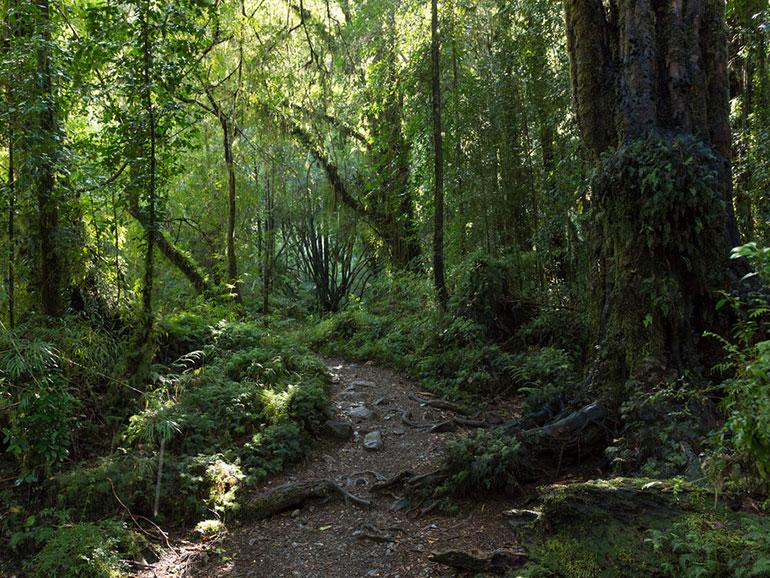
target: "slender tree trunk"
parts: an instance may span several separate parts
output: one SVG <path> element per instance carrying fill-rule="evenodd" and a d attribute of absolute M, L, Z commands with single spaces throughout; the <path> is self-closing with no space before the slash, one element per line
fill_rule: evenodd
<path fill-rule="evenodd" d="M 8 298 L 8 317 L 9 325 L 12 330 L 15 326 L 15 217 L 16 210 L 15 203 L 15 185 L 14 162 L 14 130 L 9 120 L 8 143 L 8 163 L 7 188 L 9 196 L 8 217 L 8 253 L 7 276 Z"/>
<path fill-rule="evenodd" d="M 767 45 L 765 39 L 765 33 L 764 29 L 760 29 L 757 41 L 757 61 L 759 80 L 759 109 L 762 120 L 767 119 L 767 109 L 768 105 L 767 90 Z"/>
<path fill-rule="evenodd" d="M 263 303 L 262 307 L 264 315 L 268 315 L 270 311 L 270 299 L 273 271 L 274 247 L 275 245 L 274 236 L 273 196 L 272 192 L 273 180 L 273 169 L 271 166 L 271 174 L 267 176 L 266 183 L 265 206 L 264 240 L 263 259 Z"/>
<path fill-rule="evenodd" d="M 50 9 L 48 0 L 34 0 L 37 11 L 37 22 L 40 32 L 40 39 L 37 51 L 37 87 L 40 100 L 40 109 L 38 118 L 41 142 L 36 147 L 36 152 L 34 161 L 37 165 L 36 192 L 38 211 L 37 229 L 39 246 L 38 273 L 39 299 L 43 313 L 52 316 L 61 316 L 64 312 L 62 289 L 64 272 L 62 257 L 63 245 L 58 238 L 60 234 L 59 207 L 56 196 L 56 166 L 57 150 L 59 146 L 54 109 L 55 104 L 53 90 L 50 47 L 52 39 L 51 34 Z"/>
<path fill-rule="evenodd" d="M 448 300 L 448 295 L 445 282 L 444 263 L 444 207 L 443 142 L 441 118 L 440 56 L 439 21 L 437 0 L 431 0 L 431 46 L 432 68 L 432 106 L 433 128 L 434 158 L 434 221 L 433 254 L 434 283 L 440 307 L 445 310 Z"/>
<path fill-rule="evenodd" d="M 149 21 L 150 13 L 149 0 L 143 8 L 141 19 L 142 32 L 143 74 L 143 97 L 146 119 L 146 136 L 149 147 L 145 179 L 146 194 L 148 209 L 147 225 L 145 232 L 145 240 L 146 246 L 144 275 L 142 292 L 143 314 L 143 328 L 142 343 L 148 343 L 152 332 L 153 318 L 152 298 L 154 277 L 154 251 L 157 227 L 156 215 L 156 123 L 154 105 L 152 101 L 152 49 L 150 41 Z"/>
<path fill-rule="evenodd" d="M 14 88 L 13 81 L 8 81 L 5 87 L 6 97 L 6 107 L 9 112 L 8 119 L 8 166 L 7 175 L 8 207 L 7 225 L 8 243 L 7 283 L 8 293 L 8 322 L 11 329 L 15 328 L 15 287 L 16 229 L 15 225 L 16 211 L 16 191 L 14 157 L 15 126 L 13 116 L 10 112 L 14 104 L 13 92 Z M 6 8 L 5 21 L 6 27 L 4 49 L 5 55 L 10 56 L 11 43 L 16 29 L 13 20 L 14 3 L 9 2 Z"/>
<path fill-rule="evenodd" d="M 457 17 L 454 4 L 452 6 L 452 40 L 451 44 L 452 54 L 452 81 L 454 133 L 453 137 L 455 142 L 454 159 L 455 183 L 455 194 L 460 204 L 459 208 L 461 228 L 459 238 L 459 250 L 462 258 L 467 254 L 467 243 L 465 225 L 467 220 L 466 195 L 463 190 L 463 164 L 462 141 L 460 126 L 460 97 L 457 34 Z"/>
<path fill-rule="evenodd" d="M 735 153 L 739 163 L 739 171 L 736 177 L 735 206 L 736 216 L 741 234 L 744 238 L 749 239 L 753 238 L 753 210 L 751 194 L 752 179 L 752 167 L 748 159 L 750 155 L 751 128 L 750 119 L 753 113 L 754 97 L 754 63 L 756 56 L 756 46 L 754 40 L 754 28 L 753 17 L 755 4 L 747 0 L 743 16 L 739 26 L 742 30 L 742 34 L 736 35 L 737 43 L 736 50 L 746 53 L 740 60 L 742 65 L 740 70 L 739 93 L 741 108 L 739 127 L 740 135 L 735 143 Z"/>
<path fill-rule="evenodd" d="M 217 111 L 223 135 L 223 141 L 224 157 L 228 174 L 228 216 L 226 246 L 227 268 L 228 281 L 233 287 L 236 302 L 242 302 L 240 283 L 238 277 L 238 271 L 236 255 L 235 236 L 237 201 L 236 178 L 232 149 L 233 133 L 229 118 L 217 107 Z"/>
<path fill-rule="evenodd" d="M 111 195 L 112 223 L 112 228 L 114 247 L 114 261 L 116 284 L 116 303 L 118 307 L 120 306 L 121 294 L 123 283 L 123 275 L 120 266 L 120 243 L 119 228 L 117 214 L 117 208 L 116 197 L 114 188 L 112 188 Z"/>

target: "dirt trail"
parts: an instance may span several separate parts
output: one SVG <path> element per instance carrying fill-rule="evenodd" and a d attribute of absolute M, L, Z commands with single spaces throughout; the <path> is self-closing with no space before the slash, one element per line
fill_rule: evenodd
<path fill-rule="evenodd" d="M 141 578 L 203 577 L 294 578 L 365 578 L 376 577 L 405 578 L 455 576 L 455 571 L 429 561 L 430 552 L 452 549 L 487 552 L 498 549 L 518 549 L 515 536 L 502 513 L 514 504 L 504 499 L 462 504 L 456 516 L 429 514 L 421 516 L 394 508 L 400 497 L 393 493 L 369 493 L 376 474 L 390 477 L 404 470 L 420 473 L 431 471 L 441 463 L 446 441 L 466 433 L 432 433 L 407 426 L 401 421 L 402 412 L 409 411 L 415 422 L 437 422 L 451 418 L 454 414 L 422 405 L 409 397 L 421 393 L 418 385 L 394 372 L 377 366 L 352 364 L 338 359 L 326 359 L 333 378 L 332 407 L 334 419 L 351 423 L 355 432 L 348 441 L 322 441 L 305 460 L 255 490 L 259 493 L 288 482 L 321 479 L 334 480 L 352 494 L 372 501 L 372 507 L 363 508 L 336 498 L 325 502 L 313 501 L 302 508 L 257 521 L 245 521 L 240 525 L 231 523 L 226 534 L 208 543 L 181 542 L 176 545 L 176 552 L 167 552 L 160 561 L 138 574 Z M 384 447 L 377 451 L 364 450 L 364 435 L 371 431 L 380 431 Z M 363 406 L 372 413 L 369 417 L 352 417 L 351 410 Z M 382 542 L 364 536 L 378 531 L 383 535 Z M 495 407 L 504 417 L 514 409 Z"/>

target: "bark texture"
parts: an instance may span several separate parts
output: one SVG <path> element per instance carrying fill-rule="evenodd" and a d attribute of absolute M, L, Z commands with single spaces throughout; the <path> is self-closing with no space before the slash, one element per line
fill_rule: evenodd
<path fill-rule="evenodd" d="M 597 329 L 602 363 L 596 365 L 595 376 L 616 386 L 643 370 L 651 358 L 663 365 L 677 367 L 692 366 L 698 355 L 698 338 L 710 322 L 710 293 L 728 277 L 720 272 L 720 260 L 725 263 L 731 247 L 739 242 L 732 204 L 726 31 L 723 0 L 564 0 L 576 115 L 584 144 L 597 169 L 592 185 L 599 258 L 595 282 L 598 288 Z"/>
<path fill-rule="evenodd" d="M 56 135 L 57 129 L 54 106 L 54 99 L 50 49 L 51 37 L 50 9 L 48 0 L 35 0 L 35 6 L 37 10 L 36 23 L 40 30 L 42 39 L 37 50 L 37 88 L 40 105 L 37 122 L 41 138 L 34 156 L 39 168 L 35 181 L 38 216 L 37 220 L 38 248 L 38 288 L 40 305 L 43 313 L 50 316 L 59 316 L 64 313 L 63 286 L 65 274 L 64 265 L 62 235 L 56 191 L 56 151 L 50 150 L 58 146 Z"/>
<path fill-rule="evenodd" d="M 444 183 L 441 88 L 439 22 L 437 0 L 432 0 L 431 37 L 432 72 L 432 112 L 434 155 L 434 223 L 433 246 L 433 269 L 434 283 L 441 309 L 446 309 L 448 298 L 444 270 Z"/>

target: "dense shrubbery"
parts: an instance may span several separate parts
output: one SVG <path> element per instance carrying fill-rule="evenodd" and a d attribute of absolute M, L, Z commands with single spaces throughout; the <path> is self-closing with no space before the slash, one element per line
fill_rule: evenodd
<path fill-rule="evenodd" d="M 11 332 L 0 332 L 0 380 L 5 394 L 0 399 L 0 422 L 7 451 L 18 461 L 20 480 L 32 482 L 50 473 L 69 457 L 73 447 L 93 447 L 94 419 L 75 419 L 75 412 L 82 416 L 98 416 L 108 423 L 129 407 L 115 403 L 124 393 L 115 376 L 125 368 L 121 366 L 121 340 L 119 335 L 75 317 L 52 325 L 39 323 L 35 319 Z"/>
<path fill-rule="evenodd" d="M 758 247 L 755 242 L 733 249 L 733 259 L 748 259 L 755 271 L 745 277 L 761 283 L 751 283 L 740 292 L 724 293 L 717 307 L 730 307 L 736 321 L 729 339 L 722 336 L 711 334 L 724 348 L 725 360 L 715 368 L 727 376 L 721 386 L 722 406 L 726 420 L 722 429 L 718 432 L 715 447 L 707 463 L 707 468 L 720 486 L 724 483 L 767 493 L 770 486 L 770 392 L 767 387 L 770 373 L 770 341 L 768 337 L 770 305 L 766 288 L 770 282 L 770 249 Z"/>
<path fill-rule="evenodd" d="M 482 489 L 488 491 L 510 491 L 518 489 L 521 480 L 527 477 L 530 468 L 519 441 L 501 430 L 481 431 L 470 437 L 450 442 L 448 446 L 448 459 L 446 465 L 450 475 L 441 490 L 453 495 L 467 495 Z"/>
<path fill-rule="evenodd" d="M 312 347 L 328 353 L 340 354 L 355 359 L 375 359 L 405 370 L 422 379 L 425 385 L 446 396 L 459 397 L 484 393 L 512 391 L 520 387 L 530 387 L 533 392 L 539 387 L 558 387 L 561 392 L 576 382 L 574 364 L 582 358 L 586 333 L 584 320 L 559 309 L 536 310 L 527 304 L 525 316 L 510 293 L 480 296 L 469 281 L 464 285 L 470 294 L 457 293 L 453 298 L 449 315 L 443 316 L 434 308 L 430 285 L 423 280 L 405 274 L 392 279 L 382 278 L 375 283 L 365 303 L 358 303 L 311 326 L 302 336 Z M 488 257 L 460 277 L 476 274 L 492 278 L 492 270 L 505 277 L 511 275 L 502 264 L 500 270 L 494 269 Z M 490 337 L 500 335 L 498 323 L 511 323 L 513 337 L 500 345 Z M 564 341 L 569 349 L 569 354 L 557 349 Z M 507 288 L 510 281 L 500 281 Z"/>
<path fill-rule="evenodd" d="M 751 515 L 715 512 L 703 514 L 698 513 L 684 516 L 666 529 L 653 529 L 649 531 L 648 541 L 659 558 L 659 569 L 667 575 L 687 578 L 733 576 L 767 576 L 770 572 L 770 534 L 767 522 L 763 519 Z"/>

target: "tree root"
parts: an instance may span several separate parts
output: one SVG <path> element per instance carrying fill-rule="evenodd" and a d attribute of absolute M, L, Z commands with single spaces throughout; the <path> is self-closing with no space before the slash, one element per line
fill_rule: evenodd
<path fill-rule="evenodd" d="M 521 443 L 521 453 L 507 479 L 501 479 L 501 483 L 510 488 L 522 483 L 535 481 L 556 471 L 557 478 L 564 463 L 579 462 L 583 456 L 592 454 L 605 445 L 608 440 L 610 413 L 598 403 L 593 403 L 541 427 L 524 429 L 519 422 L 501 425 L 505 434 Z M 427 474 L 413 475 L 409 472 L 402 472 L 392 479 L 373 485 L 372 492 L 398 485 L 402 485 L 407 494 L 418 497 L 420 501 L 415 508 L 427 503 L 432 506 L 431 500 L 439 498 L 452 488 L 441 488 L 452 476 L 461 472 L 443 467 Z M 462 463 L 451 468 L 471 469 L 472 464 Z"/>
<path fill-rule="evenodd" d="M 382 474 L 373 470 L 364 470 L 345 475 L 344 478 L 346 487 L 357 486 L 359 481 L 363 481 L 366 486 L 369 481 L 368 477 L 372 475 L 377 483 L 382 482 L 388 479 Z"/>
<path fill-rule="evenodd" d="M 479 573 L 489 573 L 499 575 L 505 575 L 512 569 L 520 567 L 528 561 L 525 553 L 520 551 L 498 550 L 487 553 L 471 553 L 455 550 L 440 552 L 435 552 L 428 558 L 433 562 L 454 568 L 458 570 Z"/>
<path fill-rule="evenodd" d="M 383 491 L 392 487 L 402 485 L 408 480 L 416 476 L 414 473 L 405 469 L 389 479 L 376 483 L 372 486 L 371 490 L 372 492 Z"/>
<path fill-rule="evenodd" d="M 393 527 L 383 530 L 370 523 L 365 524 L 359 529 L 353 532 L 353 536 L 358 539 L 365 539 L 377 542 L 389 542 L 391 543 L 396 541 L 395 537 L 388 531 L 392 530 L 403 531 L 400 527 Z"/>
<path fill-rule="evenodd" d="M 458 404 L 441 399 L 429 399 L 420 397 L 414 394 L 410 394 L 409 398 L 423 406 L 427 406 L 464 415 L 469 415 L 470 413 L 468 409 Z"/>
<path fill-rule="evenodd" d="M 439 433 L 454 432 L 458 430 L 460 426 L 472 428 L 488 428 L 494 425 L 488 421 L 457 416 L 453 418 L 433 423 L 420 423 L 416 422 L 411 419 L 411 412 L 404 410 L 401 415 L 401 422 L 405 425 L 411 428 L 432 433 Z"/>
<path fill-rule="evenodd" d="M 243 511 L 245 517 L 260 519 L 269 517 L 286 510 L 300 506 L 310 499 L 315 498 L 330 498 L 337 495 L 359 506 L 366 507 L 370 506 L 371 502 L 353 495 L 331 480 L 324 479 L 286 484 L 275 488 L 268 492 L 255 497 L 245 504 Z"/>

